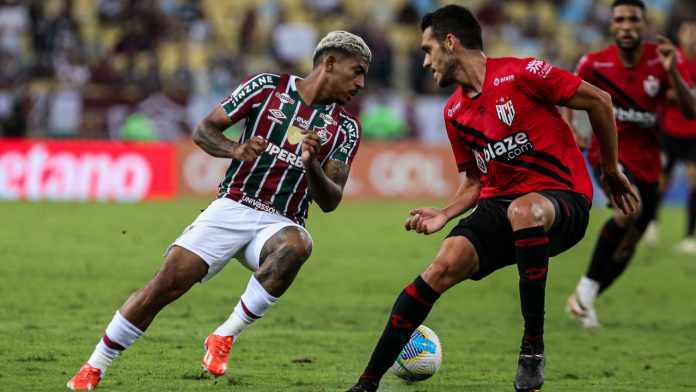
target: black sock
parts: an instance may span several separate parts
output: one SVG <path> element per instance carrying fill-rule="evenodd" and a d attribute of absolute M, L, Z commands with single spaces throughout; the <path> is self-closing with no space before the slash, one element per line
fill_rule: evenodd
<path fill-rule="evenodd" d="M 617 224 L 613 218 L 610 218 L 605 224 L 600 232 L 592 257 L 590 265 L 586 274 L 587 277 L 602 284 L 604 279 L 605 265 L 610 264 L 616 250 L 624 237 L 627 230 Z"/>
<path fill-rule="evenodd" d="M 687 212 L 688 213 L 687 228 L 687 237 L 692 237 L 696 231 L 696 189 L 692 189 L 689 196 Z"/>
<path fill-rule="evenodd" d="M 384 374 L 394 363 L 403 348 L 409 340 L 414 330 L 425 320 L 433 305 L 440 295 L 435 291 L 419 276 L 415 281 L 405 288 L 395 302 L 388 322 L 373 352 L 369 362 L 364 372 L 360 378 L 361 382 L 376 387 Z"/>
<path fill-rule="evenodd" d="M 545 302 L 545 290 L 549 259 L 548 250 L 549 240 L 543 226 L 538 226 L 515 231 L 514 233 L 517 264 L 519 275 L 519 286 L 521 309 L 524 319 L 524 341 L 537 348 L 543 349 L 544 316 Z"/>

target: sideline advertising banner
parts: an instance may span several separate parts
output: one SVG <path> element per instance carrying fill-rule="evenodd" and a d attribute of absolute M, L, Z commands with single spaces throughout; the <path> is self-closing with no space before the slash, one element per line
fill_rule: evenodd
<path fill-rule="evenodd" d="M 415 142 L 363 142 L 353 163 L 350 176 L 346 189 L 346 196 L 354 198 L 445 199 L 453 195 L 458 186 L 458 175 L 449 145 L 430 146 Z M 178 172 L 180 176 L 179 188 L 181 196 L 201 196 L 214 197 L 218 185 L 223 178 L 230 161 L 211 157 L 190 142 L 186 142 L 178 144 Z"/>
<path fill-rule="evenodd" d="M 166 143 L 147 143 L 100 141 L 62 141 L 48 140 L 6 139 L 0 141 L 0 199 L 13 200 L 66 200 L 135 201 L 154 199 L 166 199 L 176 197 L 176 150 L 174 145 Z"/>

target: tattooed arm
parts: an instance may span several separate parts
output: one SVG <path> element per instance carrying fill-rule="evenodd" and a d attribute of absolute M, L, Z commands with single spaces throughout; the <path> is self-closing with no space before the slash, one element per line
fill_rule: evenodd
<path fill-rule="evenodd" d="M 194 131 L 193 140 L 202 150 L 215 157 L 251 161 L 257 158 L 264 150 L 266 146 L 266 141 L 260 137 L 255 137 L 242 144 L 233 141 L 224 136 L 223 131 L 233 124 L 231 119 L 227 116 L 222 107 L 219 106 L 212 111 L 199 123 Z"/>
<path fill-rule="evenodd" d="M 327 162 L 322 168 L 316 156 L 321 148 L 321 142 L 317 133 L 312 131 L 307 133 L 303 141 L 301 158 L 304 166 L 308 182 L 308 190 L 311 197 L 319 206 L 325 212 L 330 212 L 336 209 L 342 198 L 343 189 L 348 178 L 349 170 L 349 166 L 342 162 L 330 159 Z"/>
<path fill-rule="evenodd" d="M 308 165 L 307 170 L 307 177 L 309 185 L 309 193 L 312 198 L 324 212 L 329 212 L 335 210 L 341 201 L 344 187 L 347 181 L 349 173 L 349 166 L 342 162 L 334 160 L 328 160 L 323 169 L 315 159 L 313 163 Z"/>

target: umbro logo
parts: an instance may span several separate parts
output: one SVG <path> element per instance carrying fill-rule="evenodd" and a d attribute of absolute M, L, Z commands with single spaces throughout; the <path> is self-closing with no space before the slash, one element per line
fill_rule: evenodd
<path fill-rule="evenodd" d="M 281 110 L 275 109 L 269 109 L 268 111 L 271 115 L 267 116 L 267 119 L 279 125 L 281 125 L 283 122 L 287 117 Z"/>
<path fill-rule="evenodd" d="M 269 111 L 273 117 L 277 118 L 278 119 L 283 120 L 287 118 L 285 114 L 280 110 L 276 109 L 269 109 Z"/>

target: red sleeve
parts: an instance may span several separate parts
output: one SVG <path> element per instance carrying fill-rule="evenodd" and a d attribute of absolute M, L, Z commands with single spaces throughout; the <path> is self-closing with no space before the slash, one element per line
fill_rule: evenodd
<path fill-rule="evenodd" d="M 470 148 L 464 144 L 457 130 L 451 124 L 447 123 L 446 126 L 448 136 L 453 152 L 457 166 L 459 172 L 472 171 L 476 166 L 476 164 L 474 156 Z"/>
<path fill-rule="evenodd" d="M 575 74 L 585 81 L 591 82 L 592 76 L 592 71 L 591 62 L 587 54 L 579 60 L 577 66 L 576 64 L 576 69 Z"/>
<path fill-rule="evenodd" d="M 694 83 L 694 78 L 696 75 L 693 75 L 692 70 L 690 70 L 684 54 L 682 50 L 678 50 L 676 57 L 676 66 L 679 73 L 689 87 L 693 87 Z"/>
<path fill-rule="evenodd" d="M 574 96 L 582 81 L 581 78 L 569 72 L 554 66 L 541 60 L 531 58 L 526 60 L 522 63 L 523 67 L 518 73 L 519 77 L 519 85 L 522 90 L 529 95 L 540 100 L 552 103 L 556 105 L 562 105 Z"/>

